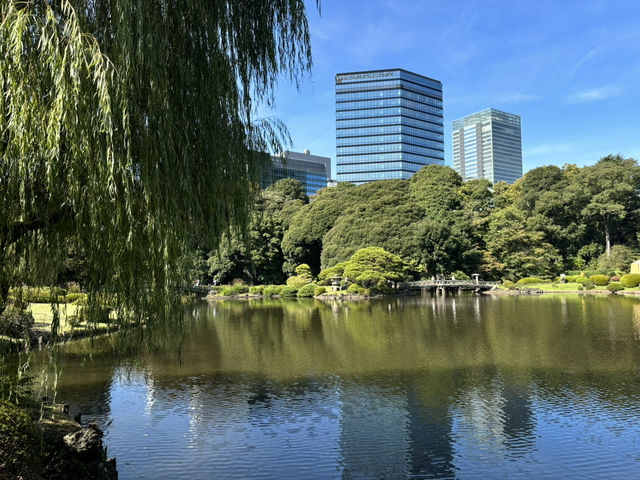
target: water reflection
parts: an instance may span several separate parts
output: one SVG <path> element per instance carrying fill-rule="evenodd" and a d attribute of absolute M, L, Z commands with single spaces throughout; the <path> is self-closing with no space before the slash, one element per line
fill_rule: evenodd
<path fill-rule="evenodd" d="M 183 341 L 178 335 L 167 338 L 161 348 L 129 359 L 113 355 L 113 341 L 104 341 L 90 351 L 78 343 L 68 350 L 58 395 L 102 424 L 112 419 L 106 438 L 111 453 L 118 455 L 121 478 L 163 478 L 380 478 L 607 477 L 614 474 L 631 475 L 638 470 L 640 391 L 638 387 L 640 303 L 635 298 L 537 297 L 426 296 L 344 304 L 301 301 L 222 302 L 201 305 L 186 327 Z"/>

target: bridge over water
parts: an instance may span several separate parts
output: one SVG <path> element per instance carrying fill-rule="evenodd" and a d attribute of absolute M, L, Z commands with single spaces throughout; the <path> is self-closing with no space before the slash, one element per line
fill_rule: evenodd
<path fill-rule="evenodd" d="M 497 288 L 499 282 L 484 281 L 476 280 L 454 280 L 449 279 L 445 280 L 423 280 L 403 283 L 404 288 L 419 290 L 432 290 L 439 293 L 449 291 L 473 291 L 478 292 L 492 290 Z"/>

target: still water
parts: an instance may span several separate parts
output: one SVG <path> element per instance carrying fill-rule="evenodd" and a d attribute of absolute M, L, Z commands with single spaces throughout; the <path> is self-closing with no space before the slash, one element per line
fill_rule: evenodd
<path fill-rule="evenodd" d="M 296 300 L 203 303 L 190 312 L 181 335 L 170 336 L 153 351 L 130 357 L 112 355 L 108 341 L 95 342 L 90 356 L 88 342 L 66 348 L 57 398 L 71 404 L 72 415 L 81 410 L 84 422 L 96 420 L 104 427 L 109 454 L 117 457 L 120 478 L 260 479 L 533 478 L 640 478 L 640 299 L 590 296 L 492 297 L 471 296 L 426 296 L 337 304 Z"/>

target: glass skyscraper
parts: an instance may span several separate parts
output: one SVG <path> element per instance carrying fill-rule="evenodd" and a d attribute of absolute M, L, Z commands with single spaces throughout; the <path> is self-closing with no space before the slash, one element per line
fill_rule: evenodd
<path fill-rule="evenodd" d="M 308 197 L 315 195 L 319 190 L 327 187 L 328 180 L 331 176 L 331 158 L 313 155 L 307 149 L 303 153 L 290 151 L 286 151 L 282 154 L 271 157 L 272 161 L 271 165 L 263 172 L 261 186 L 264 189 L 281 179 L 286 178 L 291 178 L 299 180 L 302 184 Z"/>
<path fill-rule="evenodd" d="M 493 183 L 501 181 L 512 183 L 522 176 L 521 118 L 517 115 L 511 114 L 490 108 L 454 121 L 452 131 L 453 143 L 453 167 L 461 175 L 464 180 L 485 178 Z"/>
<path fill-rule="evenodd" d="M 444 165 L 443 105 L 442 98 L 442 82 L 400 69 L 359 72 L 336 74 L 336 131 L 337 153 L 337 181 L 360 184 L 381 179 L 407 179 L 424 166 L 430 164 Z"/>

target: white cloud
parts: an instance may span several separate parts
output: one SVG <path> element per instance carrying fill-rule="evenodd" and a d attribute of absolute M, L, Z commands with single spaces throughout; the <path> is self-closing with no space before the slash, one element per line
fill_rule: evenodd
<path fill-rule="evenodd" d="M 620 95 L 623 91 L 622 87 L 610 86 L 605 87 L 596 88 L 573 93 L 566 97 L 566 102 L 572 104 L 587 103 L 601 100 L 614 97 Z"/>

